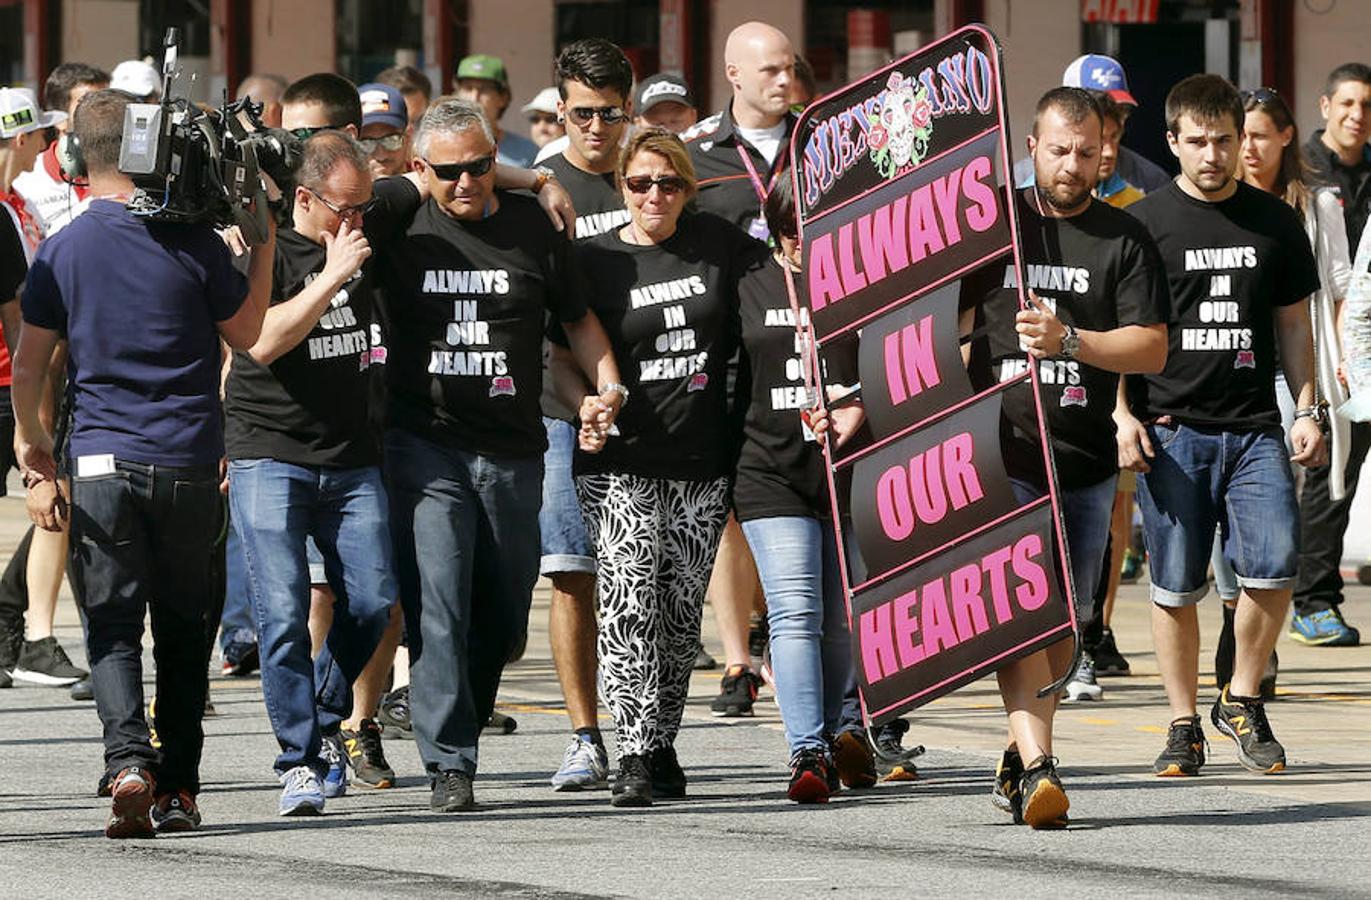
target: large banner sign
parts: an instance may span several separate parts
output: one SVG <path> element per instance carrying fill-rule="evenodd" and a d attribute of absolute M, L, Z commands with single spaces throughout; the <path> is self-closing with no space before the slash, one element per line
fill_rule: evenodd
<path fill-rule="evenodd" d="M 1008 257 L 1020 271 L 999 48 L 989 31 L 971 25 L 815 103 L 801 117 L 790 152 L 805 264 L 794 289 L 808 309 L 811 353 L 840 338 L 858 337 L 858 365 L 870 439 L 826 452 L 859 682 L 867 718 L 879 724 L 1071 634 L 1074 623 L 1050 452 L 1042 440 L 1050 494 L 1021 504 L 1005 468 L 1001 447 L 1003 394 L 1009 389 L 1033 390 L 1040 434 L 1044 434 L 1034 366 L 994 387 L 973 387 L 962 350 L 969 303 L 962 298 L 962 280 L 989 265 L 1003 268 Z"/>

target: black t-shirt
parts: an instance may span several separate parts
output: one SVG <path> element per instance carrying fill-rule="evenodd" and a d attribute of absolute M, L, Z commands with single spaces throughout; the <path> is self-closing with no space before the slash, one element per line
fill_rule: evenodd
<path fill-rule="evenodd" d="M 770 253 L 755 260 L 738 284 L 742 350 L 738 388 L 746 408 L 734 493 L 735 512 L 740 521 L 778 516 L 830 517 L 823 454 L 799 412 L 810 405 L 801 358 L 802 349 L 781 266 Z M 857 381 L 855 341 L 842 341 L 824 348 L 825 385 L 851 385 Z"/>
<path fill-rule="evenodd" d="M 615 187 L 614 173 L 598 174 L 588 173 L 576 167 L 562 153 L 546 159 L 543 164 L 554 171 L 557 181 L 570 194 L 576 214 L 575 240 L 579 242 L 616 230 L 628 222 L 629 214 L 624 205 L 622 195 Z M 559 399 L 545 368 L 541 406 L 544 415 L 569 421 L 575 420 L 578 414 Z"/>
<path fill-rule="evenodd" d="M 234 352 L 226 393 L 226 446 L 230 459 L 268 458 L 303 465 L 349 468 L 372 465 L 378 461 L 378 445 L 369 414 L 372 389 L 370 368 L 375 282 L 371 260 L 338 291 L 305 339 L 266 367 L 242 350 Z M 306 288 L 325 267 L 326 248 L 290 228 L 279 231 L 273 269 L 272 306 L 290 300 Z M 363 226 L 374 251 L 418 208 L 420 195 L 413 185 L 402 177 L 378 181 L 373 188 L 377 202 Z"/>
<path fill-rule="evenodd" d="M 1211 204 L 1191 197 L 1174 184 L 1147 196 L 1126 210 L 1142 221 L 1157 242 L 1167 274 L 1172 300 L 1167 364 L 1161 374 L 1129 377 L 1129 397 L 1133 413 L 1144 420 L 1168 414 L 1187 424 L 1233 430 L 1245 430 L 1280 423 L 1274 388 L 1276 342 L 1273 315 L 1275 308 L 1297 303 L 1319 288 L 1318 270 L 1304 229 L 1295 211 L 1278 197 L 1240 182 L 1230 199 Z"/>
<path fill-rule="evenodd" d="M 569 240 L 555 229 L 533 197 L 497 191 L 499 206 L 495 214 L 477 221 L 459 221 L 446 214 L 433 199 L 423 205 L 404 234 L 380 255 L 380 273 L 386 294 L 387 322 L 388 424 L 466 451 L 495 457 L 526 458 L 543 454 L 547 444 L 538 403 L 542 384 L 542 335 L 548 310 L 560 321 L 578 321 L 586 312 L 578 292 L 567 289 Z"/>
<path fill-rule="evenodd" d="M 1063 322 L 1087 331 L 1108 331 L 1125 326 L 1164 324 L 1168 315 L 1167 284 L 1155 244 L 1138 220 L 1094 198 L 1081 214 L 1063 219 L 1040 216 L 1021 190 L 1015 191 L 1027 285 Z M 1114 474 L 1118 469 L 1113 415 L 1119 375 L 1078 361 L 1059 357 L 1039 361 L 1041 396 L 1060 484 L 1069 489 L 1095 484 Z M 969 302 L 981 304 L 979 317 L 984 323 L 985 354 L 973 353 L 973 359 L 987 358 L 991 371 L 978 373 L 974 380 L 983 384 L 1009 380 L 1025 372 L 1029 359 L 1019 342 L 1014 320 L 1019 308 L 1013 259 L 1006 257 L 972 274 L 963 283 L 963 307 Z M 1042 455 L 1030 383 L 1024 382 L 1008 389 L 1003 399 L 1005 465 L 1011 475 L 1038 483 L 1043 482 Z"/>
<path fill-rule="evenodd" d="M 738 424 L 731 411 L 725 368 L 737 345 L 737 284 L 761 246 L 716 216 L 701 213 L 682 215 L 676 233 L 658 246 L 627 245 L 615 230 L 576 245 L 577 283 L 608 334 L 623 379 L 632 396 L 617 421 L 619 435 L 611 437 L 600 454 L 577 453 L 575 469 L 578 474 L 613 472 L 676 480 L 705 480 L 731 475 L 738 443 Z"/>
<path fill-rule="evenodd" d="M 0 303 L 15 300 L 24 281 L 28 268 L 27 260 L 21 238 L 7 209 L 0 208 Z"/>

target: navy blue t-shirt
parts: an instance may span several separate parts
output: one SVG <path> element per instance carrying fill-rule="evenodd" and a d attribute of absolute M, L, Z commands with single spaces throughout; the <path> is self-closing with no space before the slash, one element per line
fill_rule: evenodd
<path fill-rule="evenodd" d="M 21 302 L 24 322 L 60 332 L 69 342 L 68 379 L 75 393 L 70 455 L 112 454 L 119 459 L 178 467 L 216 463 L 224 452 L 219 390 L 220 342 L 216 324 L 234 316 L 248 294 L 247 278 L 233 267 L 227 247 L 209 226 L 149 222 L 132 215 L 118 202 L 97 199 L 88 211 L 41 245 L 29 273 Z"/>

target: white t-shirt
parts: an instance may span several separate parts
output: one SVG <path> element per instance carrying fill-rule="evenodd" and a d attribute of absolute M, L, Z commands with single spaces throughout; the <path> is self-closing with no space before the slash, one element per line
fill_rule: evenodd
<path fill-rule="evenodd" d="M 765 129 L 753 129 L 735 126 L 736 132 L 762 155 L 769 165 L 773 165 L 785 134 L 786 122 L 783 120 L 775 126 Z"/>

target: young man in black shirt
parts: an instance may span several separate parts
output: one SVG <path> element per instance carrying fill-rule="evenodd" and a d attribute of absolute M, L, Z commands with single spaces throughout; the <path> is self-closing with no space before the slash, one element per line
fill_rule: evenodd
<path fill-rule="evenodd" d="M 1344 541 L 1360 471 L 1371 446 L 1371 423 L 1350 422 L 1351 441 L 1344 472 L 1345 496 L 1336 502 L 1329 497 L 1329 468 L 1312 469 L 1305 475 L 1300 502 L 1301 549 L 1298 578 L 1294 590 L 1294 615 L 1289 636 L 1298 642 L 1313 646 L 1356 646 L 1360 641 L 1359 629 L 1345 623 L 1341 612 L 1343 579 L 1340 570 Z M 1314 132 L 1304 149 L 1317 180 L 1336 191 L 1342 203 L 1349 247 L 1354 258 L 1371 210 L 1371 67 L 1363 63 L 1347 63 L 1331 72 L 1319 104 L 1326 128 Z"/>
<path fill-rule="evenodd" d="M 1244 590 L 1235 617 L 1236 648 L 1233 675 L 1210 710 L 1214 726 L 1237 743 L 1240 762 L 1250 770 L 1267 773 L 1285 768 L 1285 752 L 1270 730 L 1258 687 L 1289 606 L 1298 560 L 1298 517 L 1290 461 L 1312 468 L 1327 461 L 1313 381 L 1313 350 L 1307 298 L 1320 285 L 1314 258 L 1298 215 L 1280 198 L 1234 180 L 1245 113 L 1237 91 L 1218 75 L 1195 75 L 1176 84 L 1166 100 L 1168 141 L 1182 168 L 1176 182 L 1129 207 L 1158 242 L 1171 290 L 1170 348 L 1163 372 L 1132 380 L 1115 413 L 1120 463 L 1139 472 L 1138 496 L 1150 559 L 1153 634 L 1157 657 L 1172 713 L 1167 745 L 1153 767 L 1160 776 L 1196 775 L 1204 761 L 1204 740 L 1197 707 L 1199 629 L 1196 605 L 1208 591 L 1206 576 L 1216 525 L 1220 528 L 1224 553 Z M 1289 437 L 1294 456 L 1287 455 L 1273 386 L 1277 351 L 1297 407 Z"/>
<path fill-rule="evenodd" d="M 427 772 L 433 780 L 432 808 L 441 812 L 472 808 L 479 731 L 492 712 L 502 669 L 524 636 L 540 553 L 538 524 L 546 434 L 540 415 L 544 321 L 549 311 L 562 322 L 585 377 L 600 387 L 604 404 L 615 413 L 622 403 L 617 368 L 600 322 L 567 287 L 569 240 L 554 231 L 532 198 L 494 191 L 495 138 L 479 107 L 462 100 L 435 103 L 421 121 L 416 141 L 419 170 L 432 194 L 399 240 L 381 255 L 388 307 L 389 393 L 385 456 L 402 601 L 410 644 L 413 728 Z"/>
<path fill-rule="evenodd" d="M 552 652 L 574 735 L 551 782 L 558 791 L 603 787 L 607 784 L 608 758 L 598 725 L 596 679 L 595 561 L 572 477 L 572 461 L 576 443 L 576 413 L 557 396 L 549 370 L 545 371 L 541 407 L 549 447 L 544 459 L 543 501 L 539 517 L 542 546 L 540 573 L 552 581 L 549 635 Z M 631 111 L 632 67 L 619 47 L 602 39 L 587 39 L 566 46 L 557 59 L 558 111 L 567 128 L 568 148 L 543 163 L 570 194 L 577 212 L 577 242 L 620 228 L 629 218 L 621 192 L 616 188 L 614 172 Z"/>
<path fill-rule="evenodd" d="M 971 369 L 981 383 L 1014 379 L 1030 364 L 1038 365 L 1042 404 L 1050 436 L 1074 586 L 1077 622 L 1082 628 L 1091 618 L 1094 590 L 1103 566 L 1118 469 L 1111 421 L 1120 373 L 1160 372 L 1166 357 L 1167 288 L 1154 243 L 1136 220 L 1091 196 L 1098 180 L 1103 121 L 1096 100 L 1083 89 L 1059 86 L 1040 99 L 1028 145 L 1035 172 L 1035 186 L 1015 192 L 1030 307 L 1020 311 L 1014 262 L 988 266 L 963 283 L 963 296 L 979 307 L 987 338 L 973 346 Z M 1052 720 L 1058 698 L 1036 695 L 1071 663 L 1071 641 L 1063 641 L 999 670 L 999 684 L 1010 726 L 1009 747 L 998 766 L 993 800 L 1034 828 L 1063 828 L 1069 803 L 1057 777 L 1052 752 Z M 1031 385 L 1022 381 L 1004 393 L 1002 429 L 1004 462 L 1021 503 L 1046 494 L 1047 484 Z"/>

